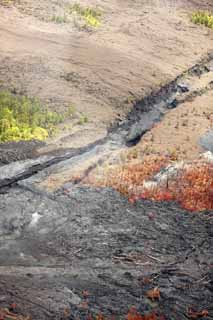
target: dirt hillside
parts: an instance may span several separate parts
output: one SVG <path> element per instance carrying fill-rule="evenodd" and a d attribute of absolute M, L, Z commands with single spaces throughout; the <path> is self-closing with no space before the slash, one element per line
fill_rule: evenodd
<path fill-rule="evenodd" d="M 61 129 L 60 134 L 49 142 L 52 146 L 48 150 L 60 147 L 74 147 L 84 145 L 104 136 L 107 128 L 116 119 L 122 119 L 131 106 L 131 100 L 139 99 L 150 93 L 153 88 L 160 87 L 194 64 L 212 48 L 212 34 L 208 29 L 197 26 L 190 22 L 190 13 L 198 7 L 195 1 L 130 1 L 120 2 L 108 0 L 104 2 L 94 1 L 88 5 L 94 8 L 98 7 L 102 13 L 100 27 L 89 30 L 83 30 L 76 20 L 70 20 L 66 23 L 56 23 L 52 21 L 54 16 L 63 16 L 67 11 L 67 7 L 73 5 L 72 1 L 35 1 L 20 1 L 13 6 L 0 7 L 1 12 L 0 21 L 0 81 L 1 87 L 11 88 L 16 92 L 39 98 L 52 109 L 63 112 L 71 103 L 75 106 L 78 115 L 86 115 L 88 121 L 83 127 L 72 123 L 67 123 Z M 202 1 L 201 7 L 213 6 Z M 81 1 L 81 5 L 87 5 L 87 1 Z"/>

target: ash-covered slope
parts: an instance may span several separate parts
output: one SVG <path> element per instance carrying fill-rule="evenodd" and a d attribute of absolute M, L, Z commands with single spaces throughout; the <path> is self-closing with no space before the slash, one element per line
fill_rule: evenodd
<path fill-rule="evenodd" d="M 109 189 L 97 189 L 77 187 L 68 184 L 61 190 L 54 194 L 35 193 L 18 186 L 0 195 L 0 262 L 1 306 L 16 302 L 22 314 L 31 314 L 33 319 L 63 319 L 65 307 L 69 309 L 70 314 L 69 319 L 85 319 L 88 312 L 95 314 L 101 312 L 107 316 L 114 314 L 116 319 L 123 319 L 130 306 L 135 305 L 141 313 L 157 310 L 164 314 L 166 319 L 188 319 L 187 313 L 188 308 L 199 310 L 209 310 L 209 319 L 213 318 L 212 299 L 212 213 L 190 214 L 178 208 L 175 204 L 143 202 L 132 205 L 119 194 Z M 146 296 L 146 291 L 158 286 L 161 298 L 152 303 Z M 86 308 L 84 290 L 88 291 Z"/>

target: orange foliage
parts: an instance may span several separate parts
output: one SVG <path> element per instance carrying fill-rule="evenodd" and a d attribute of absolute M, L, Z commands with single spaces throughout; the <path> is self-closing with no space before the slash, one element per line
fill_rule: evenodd
<path fill-rule="evenodd" d="M 191 319 L 196 319 L 204 317 L 208 317 L 209 314 L 208 310 L 203 310 L 199 312 L 196 312 L 191 309 L 189 309 L 188 312 L 188 317 Z"/>
<path fill-rule="evenodd" d="M 150 313 L 145 315 L 142 315 L 138 312 L 137 311 L 135 307 L 131 307 L 127 315 L 127 320 L 162 320 L 166 319 L 162 316 L 160 316 L 158 317 L 155 312 Z"/>
<path fill-rule="evenodd" d="M 31 320 L 31 317 L 29 316 L 24 316 L 11 312 L 9 309 L 5 308 L 0 308 L 0 320 Z"/>
<path fill-rule="evenodd" d="M 103 178 L 99 181 L 95 178 L 90 177 L 87 182 L 91 184 L 95 184 L 96 186 L 105 187 L 112 187 L 121 193 L 129 197 L 133 196 L 135 194 L 136 190 L 140 189 L 144 181 L 152 177 L 157 173 L 163 168 L 164 168 L 169 164 L 170 160 L 167 156 L 150 156 L 140 163 L 134 164 L 129 164 L 113 168 L 107 175 L 106 179 Z"/>
<path fill-rule="evenodd" d="M 100 313 L 96 316 L 96 320 L 104 320 L 104 316 Z"/>
<path fill-rule="evenodd" d="M 147 297 L 151 299 L 153 301 L 156 299 L 158 299 L 159 301 L 160 297 L 160 290 L 157 288 L 153 288 L 155 289 L 150 290 L 146 293 Z"/>
<path fill-rule="evenodd" d="M 134 306 L 132 307 L 131 307 L 127 315 L 124 319 L 125 320 L 165 320 L 165 318 L 163 315 L 159 315 L 159 316 L 154 312 L 149 313 L 144 315 L 141 315 Z M 90 314 L 89 314 L 86 319 L 89 320 L 113 320 L 115 319 L 114 316 L 113 316 L 109 318 L 104 317 L 102 314 L 100 314 L 95 317 L 94 317 Z"/>
<path fill-rule="evenodd" d="M 213 164 L 201 162 L 197 162 L 192 164 L 190 168 L 182 169 L 179 173 L 177 177 L 168 183 L 166 187 L 161 185 L 158 186 L 154 189 L 146 189 L 138 198 L 152 199 L 158 201 L 165 201 L 174 200 L 180 203 L 181 206 L 186 209 L 192 211 L 196 211 L 213 210 Z"/>
<path fill-rule="evenodd" d="M 209 163 L 201 160 L 192 162 L 186 164 L 185 168 L 179 169 L 178 174 L 167 181 L 166 185 L 160 182 L 153 188 L 143 186 L 144 182 L 150 180 L 164 168 L 166 168 L 171 162 L 171 158 L 164 156 L 149 156 L 140 163 L 134 164 L 128 164 L 112 169 L 107 175 L 107 177 L 103 178 L 99 181 L 91 177 L 88 181 L 90 183 L 100 187 L 111 187 L 128 197 L 130 202 L 134 203 L 137 199 L 148 199 L 156 201 L 176 201 L 184 208 L 191 211 L 196 211 L 213 210 L 213 163 Z"/>

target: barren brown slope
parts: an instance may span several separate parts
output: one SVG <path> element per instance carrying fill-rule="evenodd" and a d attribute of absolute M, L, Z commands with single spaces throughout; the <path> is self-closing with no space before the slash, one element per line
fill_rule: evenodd
<path fill-rule="evenodd" d="M 130 0 L 124 3 L 109 0 L 102 4 L 98 1 L 93 1 L 91 5 L 98 5 L 103 13 L 103 19 L 102 26 L 97 30 L 90 33 L 77 30 L 71 23 L 66 25 L 59 25 L 49 22 L 42 22 L 38 19 L 44 11 L 41 3 L 31 2 L 31 11 L 37 7 L 37 18 L 21 13 L 13 8 L 6 8 L 0 7 L 0 80 L 3 87 L 12 87 L 31 96 L 38 97 L 55 109 L 61 110 L 71 103 L 75 104 L 78 111 L 88 116 L 89 122 L 82 128 L 75 128 L 61 135 L 63 147 L 86 144 L 104 135 L 106 127 L 117 117 L 122 117 L 130 106 L 125 102 L 131 96 L 142 97 L 148 93 L 153 87 L 157 87 L 171 79 L 188 67 L 192 65 L 212 48 L 212 33 L 204 28 L 199 28 L 191 24 L 189 14 L 193 9 L 193 4 L 186 1 L 184 6 L 183 1 L 175 4 L 171 1 L 153 1 L 148 4 L 135 1 L 134 5 Z M 64 138 L 81 129 L 81 140 L 78 136 Z M 29 3 L 25 2 L 22 7 L 28 12 Z M 59 144 L 59 139 L 55 139 L 53 148 Z M 86 0 L 80 3 L 87 4 Z M 52 10 L 49 14 L 51 19 Z M 51 1 L 47 2 L 51 5 Z"/>

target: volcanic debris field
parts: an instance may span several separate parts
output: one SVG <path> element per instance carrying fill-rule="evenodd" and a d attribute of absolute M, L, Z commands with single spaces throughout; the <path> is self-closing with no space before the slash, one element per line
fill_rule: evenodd
<path fill-rule="evenodd" d="M 213 8 L 211 1 L 182 0 L 124 1 L 57 1 L 0 0 L 0 91 L 13 98 L 20 97 L 38 99 L 48 115 L 61 115 L 61 121 L 55 121 L 53 133 L 43 140 L 0 141 L 0 320 L 44 320 L 48 319 L 93 320 L 162 320 L 213 319 L 213 118 L 213 26 L 211 14 L 199 12 L 211 12 Z M 175 195 L 183 189 L 173 190 L 184 176 L 183 202 Z M 0 119 L 0 131 L 5 123 Z"/>

